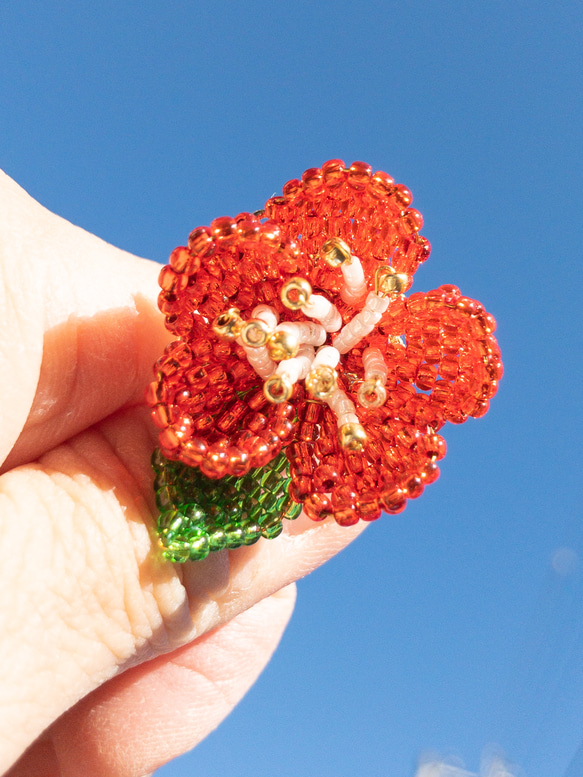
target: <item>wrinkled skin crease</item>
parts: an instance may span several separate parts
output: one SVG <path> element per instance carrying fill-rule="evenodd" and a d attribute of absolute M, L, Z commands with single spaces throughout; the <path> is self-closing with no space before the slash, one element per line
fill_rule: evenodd
<path fill-rule="evenodd" d="M 156 678 L 174 666 L 173 651 L 187 651 L 197 679 L 209 677 L 221 666 L 226 678 L 233 660 L 198 668 L 205 650 L 236 644 L 242 634 L 255 645 L 246 678 L 232 680 L 234 705 L 272 654 L 293 606 L 292 595 L 270 596 L 314 569 L 347 544 L 362 530 L 362 525 L 345 529 L 329 523 L 314 524 L 303 517 L 288 526 L 280 538 L 237 550 L 212 554 L 203 561 L 174 566 L 160 558 L 153 533 L 155 510 L 149 459 L 156 437 L 141 399 L 154 361 L 169 339 L 155 306 L 158 265 L 120 251 L 47 212 L 4 175 L 0 179 L 0 322 L 4 336 L 0 338 L 0 366 L 12 379 L 3 383 L 0 413 L 0 502 L 3 605 L 1 627 L 0 767 L 5 771 L 37 737 L 42 737 L 10 775 L 34 774 L 31 764 L 45 753 L 46 774 L 140 775 L 196 743 L 230 710 L 216 701 L 202 722 L 171 749 L 149 747 L 153 757 L 123 756 L 102 744 L 127 716 L 121 700 L 135 688 L 155 687 Z M 75 771 L 82 751 L 85 759 L 96 758 L 92 771 Z M 158 724 L 162 733 L 175 710 Z M 73 726 L 86 733 L 74 739 Z M 48 751 L 57 764 L 51 772 Z"/>

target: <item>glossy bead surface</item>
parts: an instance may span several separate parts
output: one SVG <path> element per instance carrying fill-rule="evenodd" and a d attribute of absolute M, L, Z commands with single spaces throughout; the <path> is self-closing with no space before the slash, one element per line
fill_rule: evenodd
<path fill-rule="evenodd" d="M 160 452 L 156 459 L 156 501 L 164 517 L 158 528 L 163 555 L 175 561 L 203 558 L 206 553 L 248 545 L 281 533 L 284 520 L 293 520 L 303 510 L 315 522 L 333 517 L 340 526 L 377 519 L 382 510 L 395 515 L 437 478 L 446 447 L 441 427 L 484 415 L 504 373 L 492 315 L 453 285 L 445 284 L 427 292 L 408 293 L 416 270 L 430 256 L 430 242 L 419 233 L 424 222 L 407 187 L 367 164 L 333 159 L 290 181 L 258 211 L 220 217 L 190 233 L 187 246 L 176 247 L 160 274 L 159 306 L 175 339 L 156 363 L 146 397 L 159 432 Z M 333 378 L 325 392 L 312 379 L 319 369 L 329 369 Z M 274 400 L 264 387 L 275 376 L 286 388 Z M 247 341 L 255 321 L 260 321 L 263 343 Z M 235 326 L 220 328 L 225 314 L 236 310 Z M 283 345 L 274 333 L 287 331 Z M 289 331 L 298 341 L 289 346 Z"/>

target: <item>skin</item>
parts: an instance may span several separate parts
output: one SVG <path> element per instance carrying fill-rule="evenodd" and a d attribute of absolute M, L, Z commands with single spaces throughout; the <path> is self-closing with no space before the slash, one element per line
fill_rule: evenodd
<path fill-rule="evenodd" d="M 0 770 L 12 777 L 142 777 L 197 744 L 227 716 L 267 664 L 291 615 L 295 598 L 294 582 L 327 560 L 358 535 L 363 526 L 344 528 L 332 523 L 314 524 L 303 517 L 288 525 L 282 537 L 185 565 L 173 565 L 159 558 L 152 532 L 155 514 L 149 459 L 157 438 L 143 403 L 144 388 L 151 379 L 153 364 L 170 338 L 156 307 L 158 265 L 113 247 L 44 209 L 6 175 L 0 172 L 0 463 L 0 542 L 2 605 L 0 612 Z"/>

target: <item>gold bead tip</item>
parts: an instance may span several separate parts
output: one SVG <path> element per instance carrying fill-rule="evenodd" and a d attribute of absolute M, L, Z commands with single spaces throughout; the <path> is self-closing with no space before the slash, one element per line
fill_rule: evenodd
<path fill-rule="evenodd" d="M 404 273 L 398 273 L 391 267 L 387 265 L 383 265 L 378 268 L 375 274 L 375 291 L 379 296 L 395 295 L 403 293 L 410 286 L 410 279 L 408 275 Z"/>
<path fill-rule="evenodd" d="M 281 301 L 288 309 L 295 310 L 301 309 L 308 301 L 312 293 L 312 287 L 307 279 L 299 277 L 293 277 L 282 286 L 281 293 Z"/>
<path fill-rule="evenodd" d="M 234 307 L 216 316 L 212 326 L 213 330 L 218 337 L 224 340 L 231 341 L 235 340 L 239 335 L 242 329 L 244 322 L 240 315 L 240 311 Z"/>
<path fill-rule="evenodd" d="M 328 398 L 337 388 L 337 372 L 331 367 L 327 365 L 322 365 L 310 371 L 305 380 L 305 386 L 307 390 L 315 399 L 324 400 Z"/>
<path fill-rule="evenodd" d="M 242 327 L 240 332 L 241 340 L 245 346 L 252 348 L 259 348 L 266 345 L 271 331 L 266 323 L 260 319 L 249 319 Z"/>
<path fill-rule="evenodd" d="M 274 361 L 280 361 L 292 358 L 296 356 L 299 350 L 300 344 L 298 337 L 293 333 L 287 330 L 275 330 L 269 337 L 267 341 L 267 347 L 269 355 Z"/>
<path fill-rule="evenodd" d="M 350 248 L 344 241 L 339 238 L 331 238 L 324 243 L 319 252 L 320 257 L 332 268 L 336 268 L 344 264 L 352 264 L 352 256 Z"/>
<path fill-rule="evenodd" d="M 266 380 L 263 387 L 264 395 L 269 402 L 277 404 L 285 402 L 291 398 L 293 391 L 293 386 L 287 377 L 276 373 Z"/>
<path fill-rule="evenodd" d="M 339 427 L 339 438 L 340 444 L 343 449 L 357 452 L 362 450 L 367 440 L 367 436 L 364 427 L 358 423 L 348 423 Z"/>
<path fill-rule="evenodd" d="M 385 403 L 387 396 L 386 390 L 378 378 L 370 378 L 361 384 L 357 392 L 357 398 L 360 405 L 368 409 L 373 409 L 381 406 Z"/>

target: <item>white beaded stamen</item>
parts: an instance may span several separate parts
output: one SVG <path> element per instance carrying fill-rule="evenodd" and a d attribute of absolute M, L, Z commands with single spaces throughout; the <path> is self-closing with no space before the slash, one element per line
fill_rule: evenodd
<path fill-rule="evenodd" d="M 349 398 L 343 390 L 337 389 L 332 395 L 325 400 L 336 417 L 338 428 L 349 423 L 360 423 L 359 419 L 356 413 L 356 408 L 354 404 Z"/>
<path fill-rule="evenodd" d="M 342 325 L 342 319 L 340 314 L 335 305 L 326 298 L 320 295 L 312 294 L 307 301 L 302 307 L 302 312 L 309 317 L 317 319 L 327 332 L 334 332 L 339 330 Z"/>
<path fill-rule="evenodd" d="M 385 403 L 387 397 L 385 386 L 387 380 L 388 368 L 384 360 L 382 353 L 378 348 L 367 347 L 362 355 L 362 360 L 364 368 L 364 381 L 361 385 L 357 393 L 357 397 L 360 405 L 368 409 L 379 407 Z"/>
<path fill-rule="evenodd" d="M 348 304 L 354 304 L 361 300 L 365 295 L 367 291 L 367 286 L 362 266 L 360 260 L 357 256 L 352 255 L 351 262 L 345 262 L 341 265 L 344 281 L 344 285 L 340 293 L 341 298 Z"/>
<path fill-rule="evenodd" d="M 327 335 L 325 329 L 318 323 L 308 321 L 302 322 L 283 322 L 275 327 L 276 331 L 287 331 L 293 334 L 301 344 L 306 344 L 314 346 L 321 346 L 326 340 Z"/>
<path fill-rule="evenodd" d="M 347 324 L 343 327 L 339 335 L 334 341 L 334 347 L 342 354 L 349 352 L 352 348 L 356 346 L 360 340 L 370 334 L 381 319 L 383 314 L 387 309 L 390 303 L 390 297 L 382 297 L 374 292 L 370 292 L 367 297 L 364 308 Z"/>

